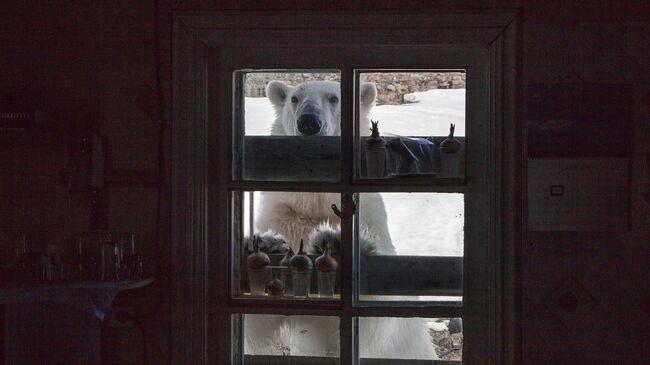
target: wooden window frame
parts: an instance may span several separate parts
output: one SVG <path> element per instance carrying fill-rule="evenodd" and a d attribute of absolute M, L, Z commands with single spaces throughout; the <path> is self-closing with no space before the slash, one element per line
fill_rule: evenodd
<path fill-rule="evenodd" d="M 468 185 L 479 183 L 489 192 L 484 213 L 488 216 L 485 255 L 481 259 L 485 268 L 484 291 L 477 299 L 481 318 L 465 325 L 469 341 L 462 357 L 465 364 L 515 364 L 520 357 L 518 301 L 519 255 L 522 238 L 522 143 L 523 127 L 519 119 L 520 17 L 515 13 L 399 15 L 389 14 L 256 13 L 190 13 L 176 12 L 173 21 L 173 69 L 172 190 L 172 252 L 171 316 L 172 363 L 204 364 L 227 364 L 238 349 L 231 342 L 232 325 L 231 312 L 239 310 L 255 313 L 279 313 L 277 309 L 246 306 L 238 308 L 231 305 L 228 276 L 229 256 L 218 250 L 217 237 L 226 237 L 229 230 L 228 206 L 221 203 L 229 201 L 228 185 L 231 153 L 228 137 L 230 118 L 221 124 L 219 116 L 232 99 L 221 94 L 214 86 L 231 81 L 213 69 L 221 52 L 228 47 L 247 48 L 291 38 L 295 47 L 314 46 L 310 37 L 294 37 L 297 32 L 317 34 L 325 47 L 374 44 L 403 45 L 407 38 L 409 46 L 469 46 L 484 49 L 486 56 L 488 114 L 485 118 L 491 149 L 483 162 L 491 167 L 481 182 L 467 181 Z M 341 335 L 353 333 L 353 316 L 395 316 L 394 307 L 384 306 L 359 308 L 343 297 L 343 308 L 319 308 L 311 304 L 292 306 L 292 314 L 341 315 Z M 410 317 L 455 316 L 459 313 L 452 308 L 439 308 L 434 312 L 427 306 L 400 307 L 400 316 Z M 352 342 L 341 341 L 341 364 L 352 364 Z M 342 83 L 342 95 L 353 95 L 351 83 Z M 435 191 L 453 190 L 453 186 L 442 184 Z M 342 80 L 352 80 L 350 72 L 342 70 Z M 354 186 L 356 191 L 372 191 L 372 183 L 365 189 Z M 353 163 L 344 152 L 343 165 Z M 312 187 L 319 192 L 324 185 L 315 183 Z M 416 186 L 414 190 L 430 191 L 426 187 Z M 344 274 L 343 285 L 352 285 Z M 349 36 L 340 41 L 341 31 Z M 343 139 L 352 138 L 352 133 L 344 134 Z M 276 65 L 283 69 L 293 65 Z M 470 339 L 480 333 L 481 339 Z M 353 235 L 344 231 L 343 237 Z M 350 176 L 341 176 L 346 181 Z"/>

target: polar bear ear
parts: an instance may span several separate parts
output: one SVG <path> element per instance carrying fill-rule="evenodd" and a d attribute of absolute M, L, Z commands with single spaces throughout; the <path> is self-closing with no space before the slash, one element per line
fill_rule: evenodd
<path fill-rule="evenodd" d="M 283 82 L 275 80 L 268 83 L 266 90 L 266 94 L 269 99 L 274 106 L 279 107 L 283 107 L 290 90 L 291 90 L 291 87 Z"/>
<path fill-rule="evenodd" d="M 377 91 L 375 83 L 362 83 L 360 87 L 360 101 L 362 105 L 367 106 L 372 105 L 375 101 L 377 95 Z"/>

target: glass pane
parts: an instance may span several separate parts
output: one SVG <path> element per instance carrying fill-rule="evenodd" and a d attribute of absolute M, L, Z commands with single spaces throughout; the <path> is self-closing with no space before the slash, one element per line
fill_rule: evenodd
<path fill-rule="evenodd" d="M 238 71 L 234 73 L 235 96 L 234 101 L 234 130 L 235 134 L 233 174 L 235 179 L 258 180 L 287 181 L 338 181 L 340 174 L 340 73 L 328 71 Z"/>
<path fill-rule="evenodd" d="M 292 316 L 249 314 L 244 314 L 242 319 L 244 363 L 248 365 L 265 364 L 339 364 L 339 350 L 340 346 L 339 331 L 339 318 L 322 316 Z"/>
<path fill-rule="evenodd" d="M 456 303 L 462 301 L 462 287 L 464 228 L 464 195 L 456 193 L 359 193 L 359 248 L 361 253 L 360 262 L 360 300 L 379 301 L 432 301 Z"/>
<path fill-rule="evenodd" d="M 375 72 L 360 72 L 358 89 L 359 93 L 359 145 L 357 149 L 357 178 L 391 178 L 409 176 L 449 177 L 456 178 L 464 176 L 465 112 L 465 89 L 466 75 L 463 70 L 454 71 Z"/>
<path fill-rule="evenodd" d="M 331 208 L 332 203 L 340 206 L 340 194 L 334 193 L 247 191 L 245 192 L 233 192 L 233 240 L 236 244 L 233 250 L 235 254 L 234 261 L 235 297 L 280 300 L 338 300 L 340 284 L 339 250 L 340 244 L 340 221 Z"/>
<path fill-rule="evenodd" d="M 462 361 L 462 353 L 463 335 L 461 318 L 419 318 L 361 317 L 359 321 L 359 347 L 361 364 L 368 365 L 380 364 L 385 365 L 393 364 L 397 365 L 405 364 L 404 360 L 433 360 Z"/>

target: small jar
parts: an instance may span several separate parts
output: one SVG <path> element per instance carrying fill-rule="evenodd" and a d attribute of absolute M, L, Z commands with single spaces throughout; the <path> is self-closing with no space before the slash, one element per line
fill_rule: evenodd
<path fill-rule="evenodd" d="M 461 155 L 459 152 L 462 148 L 462 144 L 458 139 L 454 138 L 455 125 L 452 123 L 450 126 L 450 132 L 448 137 L 440 143 L 440 148 L 441 168 L 440 177 L 460 177 L 460 167 L 462 162 Z"/>
<path fill-rule="evenodd" d="M 293 295 L 293 277 L 292 272 L 290 268 L 290 261 L 295 255 L 293 250 L 290 246 L 285 255 L 279 263 L 279 266 L 285 267 L 285 270 L 282 270 L 281 274 L 282 274 L 281 278 L 280 278 L 283 282 L 285 286 L 284 290 L 287 295 Z"/>
<path fill-rule="evenodd" d="M 313 267 L 313 263 L 303 250 L 304 247 L 303 240 L 301 239 L 299 252 L 290 260 L 290 265 L 293 277 L 293 295 L 296 297 L 301 297 L 305 298 L 309 297 Z"/>
<path fill-rule="evenodd" d="M 383 178 L 385 174 L 386 150 L 386 142 L 384 138 L 380 136 L 378 128 L 378 122 L 371 121 L 372 126 L 371 130 L 372 134 L 366 141 L 365 145 L 366 157 L 366 166 L 367 178 Z"/>
<path fill-rule="evenodd" d="M 331 298 L 334 294 L 336 281 L 336 271 L 338 264 L 336 260 L 331 255 L 329 246 L 325 244 L 325 249 L 322 255 L 315 259 L 315 266 L 318 277 L 318 287 L 319 297 Z"/>
<path fill-rule="evenodd" d="M 285 275 L 282 273 L 288 269 L 282 266 L 265 266 L 266 276 L 266 293 L 271 297 L 282 297 L 286 289 L 285 282 L 281 278 Z"/>
<path fill-rule="evenodd" d="M 270 259 L 266 253 L 259 251 L 259 247 L 256 235 L 253 238 L 253 246 L 254 252 L 249 255 L 246 260 L 250 291 L 251 295 L 261 296 L 265 295 L 266 283 L 266 274 L 265 269 L 270 263 Z"/>

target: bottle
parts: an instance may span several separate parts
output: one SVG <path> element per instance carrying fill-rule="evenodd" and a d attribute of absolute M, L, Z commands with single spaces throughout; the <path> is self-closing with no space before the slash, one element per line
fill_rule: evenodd
<path fill-rule="evenodd" d="M 308 297 L 310 292 L 311 276 L 313 269 L 313 264 L 310 258 L 306 254 L 303 249 L 304 244 L 301 238 L 299 251 L 290 261 L 290 267 L 292 271 L 293 279 L 293 293 L 295 297 Z"/>
<path fill-rule="evenodd" d="M 384 138 L 380 136 L 378 126 L 379 121 L 371 121 L 371 136 L 367 139 L 365 144 L 366 156 L 366 162 L 367 178 L 383 178 L 384 176 L 386 153 L 386 142 Z"/>
<path fill-rule="evenodd" d="M 323 242 L 324 251 L 322 255 L 315 259 L 315 267 L 317 271 L 318 279 L 318 291 L 320 297 L 333 297 L 335 288 L 336 275 L 336 271 L 338 264 L 336 260 L 331 255 L 329 246 L 327 242 Z"/>
<path fill-rule="evenodd" d="M 462 143 L 454 137 L 455 124 L 451 123 L 449 136 L 440 143 L 439 151 L 440 149 L 441 173 L 441 177 L 460 177 L 461 157 L 459 152 L 462 148 Z"/>
<path fill-rule="evenodd" d="M 253 252 L 248 256 L 246 260 L 250 291 L 251 295 L 265 295 L 266 277 L 265 268 L 270 264 L 270 260 L 267 254 L 259 250 L 258 240 L 258 236 L 253 236 Z"/>
<path fill-rule="evenodd" d="M 295 255 L 293 250 L 290 246 L 285 255 L 279 263 L 279 266 L 283 267 L 281 280 L 284 282 L 285 288 L 284 287 L 285 293 L 293 294 L 293 277 L 292 272 L 290 268 L 290 262 L 291 258 Z"/>
<path fill-rule="evenodd" d="M 461 149 L 462 145 L 460 141 L 454 137 L 455 126 L 452 122 L 450 125 L 450 132 L 447 138 L 441 142 L 440 146 L 440 150 L 445 153 L 456 153 Z"/>

